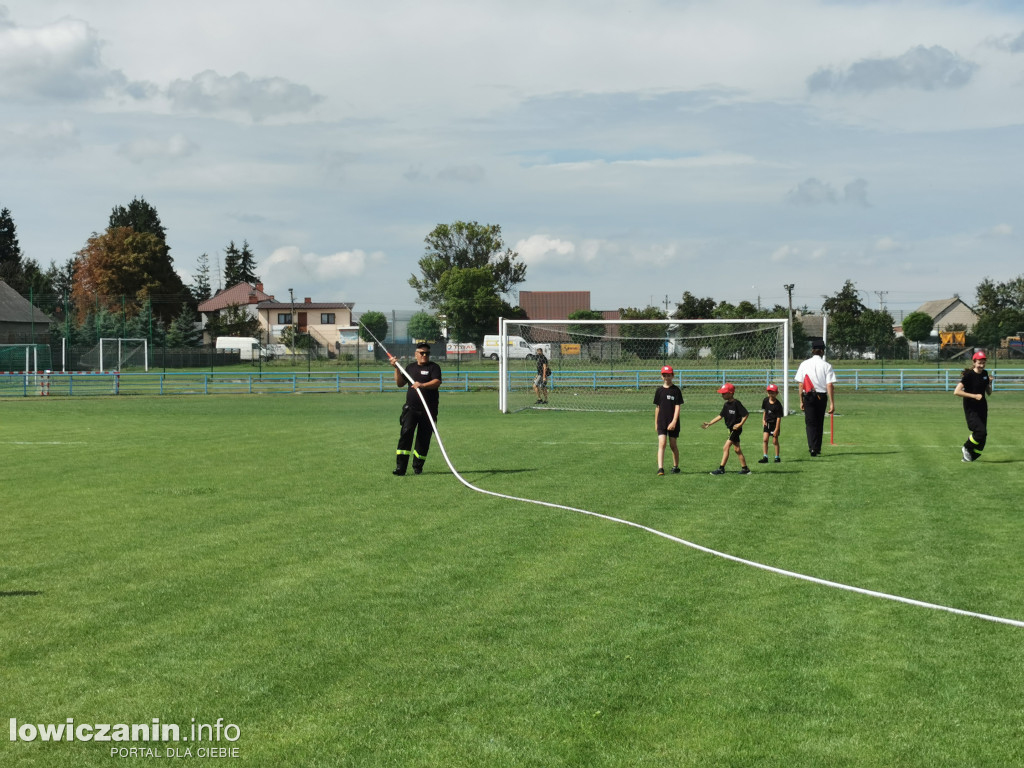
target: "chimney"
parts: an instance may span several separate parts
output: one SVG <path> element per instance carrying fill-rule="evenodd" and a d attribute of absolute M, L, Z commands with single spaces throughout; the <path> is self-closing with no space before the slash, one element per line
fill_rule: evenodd
<path fill-rule="evenodd" d="M 304 302 L 306 304 L 311 304 L 311 298 L 309 297 L 305 297 Z"/>
<path fill-rule="evenodd" d="M 255 285 L 255 289 L 260 292 L 264 292 L 264 287 L 263 283 L 259 282 L 258 281 Z"/>

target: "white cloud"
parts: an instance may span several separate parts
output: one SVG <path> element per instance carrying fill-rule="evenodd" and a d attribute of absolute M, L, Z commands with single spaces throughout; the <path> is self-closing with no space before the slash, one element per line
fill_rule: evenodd
<path fill-rule="evenodd" d="M 167 95 L 176 110 L 206 113 L 241 112 L 247 114 L 257 121 L 276 115 L 307 112 L 324 99 L 313 92 L 309 87 L 291 82 L 281 77 L 253 78 L 241 71 L 230 76 L 223 76 L 212 70 L 206 70 L 196 75 L 190 80 L 175 79 L 167 88 Z"/>
<path fill-rule="evenodd" d="M 147 138 L 138 139 L 124 143 L 118 149 L 118 153 L 126 157 L 133 163 L 140 163 L 152 159 L 179 159 L 190 156 L 198 150 L 198 146 L 184 135 L 179 133 L 165 139 Z"/>
<path fill-rule="evenodd" d="M 0 155 L 21 155 L 35 157 L 52 158 L 78 148 L 80 144 L 79 131 L 71 121 L 59 120 L 43 124 L 15 125 L 4 128 L 0 127 Z"/>
<path fill-rule="evenodd" d="M 989 231 L 990 235 L 998 237 L 1006 237 L 1012 235 L 1014 231 L 1014 226 L 1004 223 L 993 226 Z"/>
<path fill-rule="evenodd" d="M 133 98 L 146 98 L 154 92 L 149 83 L 130 82 L 121 71 L 107 67 L 102 60 L 102 42 L 97 32 L 84 21 L 67 17 L 42 26 L 28 27 L 15 25 L 5 11 L 0 24 L 0 96 L 13 99 L 75 101 L 89 100 L 109 95 L 121 95 Z"/>
<path fill-rule="evenodd" d="M 911 250 L 908 246 L 889 236 L 883 236 L 874 243 L 873 250 L 879 253 L 901 253 Z"/>
<path fill-rule="evenodd" d="M 553 238 L 544 234 L 536 234 L 519 241 L 514 245 L 513 249 L 528 266 L 539 265 L 548 262 L 565 262 L 574 260 L 577 250 L 575 244 L 570 241 Z M 582 255 L 582 261 L 593 259 L 593 253 Z"/>
<path fill-rule="evenodd" d="M 838 199 L 835 189 L 829 184 L 812 177 L 805 180 L 787 194 L 787 199 L 794 204 L 808 206 L 813 206 L 821 204 L 835 204 Z"/>
<path fill-rule="evenodd" d="M 274 280 L 278 285 L 283 284 L 293 277 L 299 276 L 314 284 L 330 283 L 340 279 L 360 277 L 366 272 L 368 264 L 379 263 L 385 260 L 384 254 L 379 252 L 368 254 L 361 250 L 345 251 L 324 255 L 302 251 L 296 246 L 285 246 L 275 250 L 260 267 L 265 273 L 265 283 Z"/>

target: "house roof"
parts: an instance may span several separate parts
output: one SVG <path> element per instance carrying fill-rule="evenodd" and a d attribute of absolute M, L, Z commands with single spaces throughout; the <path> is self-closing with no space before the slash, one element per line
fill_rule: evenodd
<path fill-rule="evenodd" d="M 294 307 L 295 311 L 316 310 L 343 309 L 351 311 L 354 307 L 354 303 L 340 302 L 296 302 L 293 304 L 289 301 L 278 301 L 272 298 L 258 303 L 258 309 L 288 309 L 289 311 Z"/>
<path fill-rule="evenodd" d="M 519 305 L 526 313 L 528 319 L 549 319 L 554 320 L 567 319 L 572 312 L 582 309 L 590 310 L 590 291 L 519 291 Z"/>
<path fill-rule="evenodd" d="M 35 322 L 49 324 L 52 319 L 33 305 L 5 282 L 0 279 L 0 322 L 13 323 L 30 323 Z"/>
<path fill-rule="evenodd" d="M 970 329 L 978 322 L 979 317 L 967 304 L 957 297 L 947 299 L 935 300 L 923 303 L 916 311 L 926 313 L 933 318 L 935 328 L 944 327 L 950 324 L 963 324 Z"/>
<path fill-rule="evenodd" d="M 198 308 L 198 312 L 212 312 L 221 310 L 233 305 L 247 305 L 266 300 L 272 300 L 274 296 L 264 293 L 262 284 L 258 283 L 254 286 L 248 283 L 242 282 L 220 291 L 215 295 L 200 304 Z"/>

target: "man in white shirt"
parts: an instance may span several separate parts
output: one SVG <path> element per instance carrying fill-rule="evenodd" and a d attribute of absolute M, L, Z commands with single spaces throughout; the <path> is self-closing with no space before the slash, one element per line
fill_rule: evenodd
<path fill-rule="evenodd" d="M 821 452 L 825 414 L 834 414 L 834 388 L 836 377 L 832 366 L 824 360 L 825 344 L 823 338 L 812 339 L 812 356 L 800 364 L 794 380 L 801 386 L 801 408 L 804 412 L 806 433 L 809 451 L 812 457 L 818 456 Z"/>

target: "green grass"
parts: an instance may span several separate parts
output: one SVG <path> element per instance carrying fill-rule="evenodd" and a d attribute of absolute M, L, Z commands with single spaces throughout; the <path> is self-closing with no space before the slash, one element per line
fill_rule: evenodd
<path fill-rule="evenodd" d="M 10 742 L 7 723 L 149 723 L 235 723 L 242 763 L 254 765 L 409 766 L 1008 766 L 1024 762 L 1024 630 L 830 589 L 722 560 L 642 531 L 589 516 L 473 493 L 448 473 L 435 443 L 424 476 L 392 477 L 400 395 L 11 399 L 0 421 L 0 734 L 0 765 L 105 766 L 116 744 Z M 451 458 L 468 481 L 487 489 L 617 516 L 740 557 L 843 583 L 994 615 L 1024 620 L 1021 508 L 1024 414 L 1018 394 L 992 398 L 990 446 L 978 464 L 961 464 L 958 447 L 967 434 L 958 400 L 947 394 L 841 394 L 835 446 L 816 459 L 807 458 L 799 415 L 783 422 L 783 464 L 757 466 L 759 430 L 748 429 L 746 450 L 754 475 L 713 477 L 726 430 L 698 428 L 712 414 L 683 407 L 682 475 L 657 478 L 651 414 L 497 413 L 495 393 L 445 394 L 439 424 Z"/>

